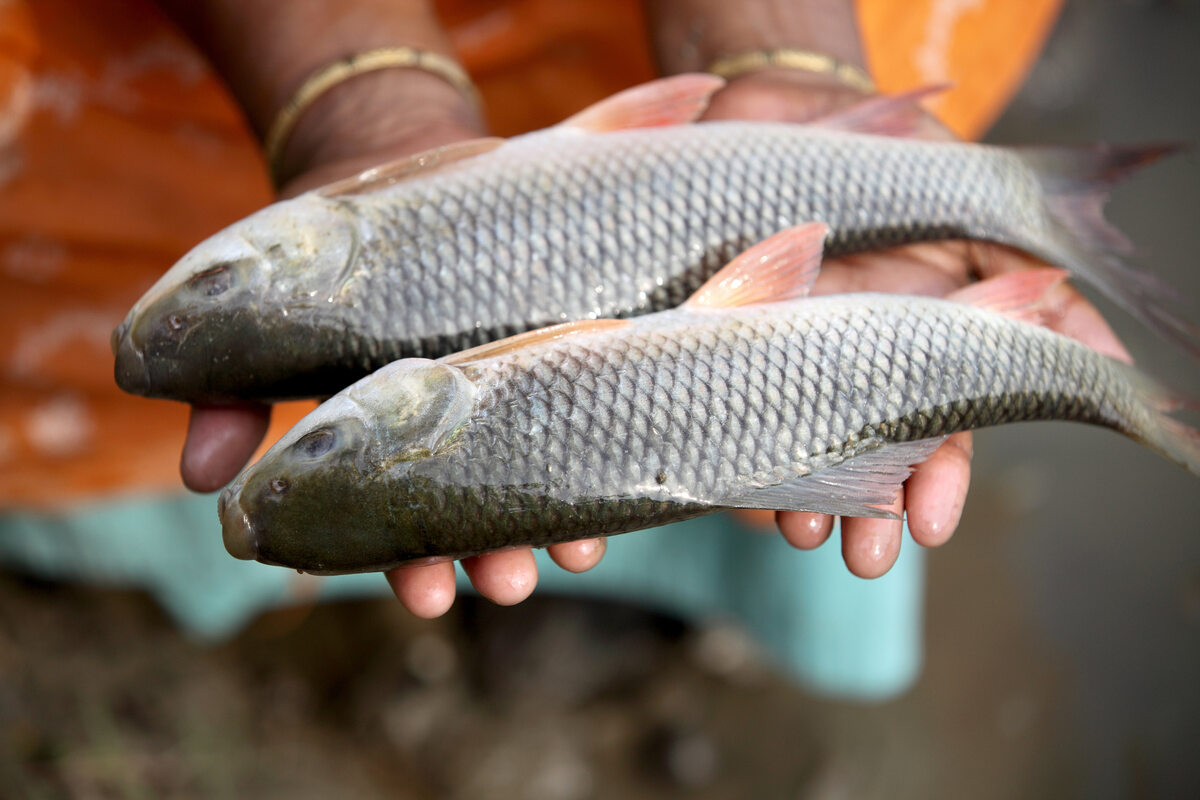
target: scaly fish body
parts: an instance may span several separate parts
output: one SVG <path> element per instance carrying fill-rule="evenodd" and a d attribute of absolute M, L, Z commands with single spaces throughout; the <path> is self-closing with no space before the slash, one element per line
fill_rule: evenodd
<path fill-rule="evenodd" d="M 228 549 L 238 556 L 315 572 L 376 571 L 414 560 L 463 556 L 517 544 L 543 545 L 590 536 L 635 530 L 730 507 L 780 508 L 878 517 L 913 464 L 923 459 L 947 433 L 1025 420 L 1069 420 L 1113 427 L 1200 471 L 1197 444 L 1176 445 L 1181 427 L 1158 413 L 1147 381 L 1132 369 L 1047 330 L 967 305 L 940 300 L 879 295 L 846 295 L 716 310 L 687 307 L 546 340 L 480 359 L 400 360 L 349 388 L 312 413 L 226 491 L 221 507 Z"/>
<path fill-rule="evenodd" d="M 186 400 L 326 396 L 396 358 L 438 356 L 564 320 L 627 317 L 677 306 L 731 257 L 757 241 L 804 220 L 825 220 L 832 228 L 828 251 L 835 255 L 918 241 L 968 237 L 1011 244 L 1094 279 L 1120 299 L 1129 300 L 1081 251 L 1081 232 L 1068 230 L 1060 201 L 1094 182 L 1052 179 L 1030 167 L 1028 154 L 975 145 L 927 142 L 788 124 L 729 122 L 591 132 L 569 123 L 495 145 L 470 144 L 454 163 L 421 166 L 442 156 L 427 153 L 391 176 L 387 171 L 273 205 L 218 234 L 189 253 L 148 292 L 114 335 L 117 380 L 128 392 Z M 1096 157 L 1077 173 L 1113 167 L 1109 159 Z"/>
<path fill-rule="evenodd" d="M 459 168 L 394 186 L 376 195 L 342 198 L 344 214 L 359 220 L 361 266 L 338 289 L 363 311 L 365 341 L 386 343 L 385 357 L 437 357 L 512 334 L 568 320 L 632 316 L 678 306 L 725 263 L 757 241 L 806 220 L 824 220 L 832 229 L 825 253 L 834 256 L 911 242 L 951 238 L 981 238 L 1034 248 L 1050 237 L 1036 176 L 1012 151 L 853 134 L 800 125 L 727 122 L 596 134 L 557 130 L 517 138 Z"/>

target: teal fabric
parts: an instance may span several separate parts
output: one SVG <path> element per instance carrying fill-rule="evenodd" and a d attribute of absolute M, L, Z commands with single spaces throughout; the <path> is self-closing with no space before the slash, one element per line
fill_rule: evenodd
<path fill-rule="evenodd" d="M 888 575 L 872 582 L 853 578 L 842 564 L 836 532 L 828 545 L 810 553 L 793 550 L 779 537 L 742 530 L 729 516 L 715 515 L 650 531 L 613 537 L 601 565 L 582 575 L 567 574 L 539 551 L 539 592 L 622 599 L 694 620 L 726 616 L 745 626 L 780 663 L 813 690 L 829 695 L 868 700 L 886 699 L 906 689 L 917 677 L 921 662 L 923 551 L 907 538 L 898 563 Z M 57 514 L 8 512 L 0 516 L 0 564 L 46 578 L 95 584 L 145 588 L 190 634 L 211 640 L 232 634 L 261 611 L 294 601 L 294 572 L 233 559 L 223 549 L 213 498 L 188 495 L 108 501 Z M 379 574 L 324 578 L 319 585 L 322 599 L 384 595 L 390 590 Z M 460 587 L 470 590 L 460 570 Z"/>

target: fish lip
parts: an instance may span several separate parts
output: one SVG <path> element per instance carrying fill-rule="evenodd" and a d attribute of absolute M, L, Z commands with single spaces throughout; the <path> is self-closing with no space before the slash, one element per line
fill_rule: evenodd
<path fill-rule="evenodd" d="M 131 394 L 146 395 L 151 387 L 150 375 L 142 351 L 133 342 L 129 322 L 125 321 L 112 332 L 111 343 L 115 358 L 114 373 L 117 385 L 123 390 Z"/>
<path fill-rule="evenodd" d="M 114 357 L 118 356 L 120 344 L 128 335 L 130 327 L 130 321 L 126 317 L 113 331 L 110 338 L 110 346 Z"/>
<path fill-rule="evenodd" d="M 256 560 L 259 550 L 258 541 L 247 514 L 242 509 L 232 486 L 224 489 L 218 500 L 218 513 L 221 521 L 223 541 L 227 552 L 236 558 L 244 560 Z"/>

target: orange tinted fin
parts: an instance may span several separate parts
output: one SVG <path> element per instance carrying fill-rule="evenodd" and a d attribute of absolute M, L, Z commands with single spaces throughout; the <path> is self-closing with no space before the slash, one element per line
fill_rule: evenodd
<path fill-rule="evenodd" d="M 1043 326 L 1054 314 L 1054 308 L 1046 301 L 1049 292 L 1067 279 L 1068 273 L 1064 270 L 1049 268 L 1040 268 L 1010 272 L 969 285 L 950 294 L 947 299 L 992 311 L 1011 318 Z"/>
<path fill-rule="evenodd" d="M 810 124 L 833 129 L 859 133 L 911 138 L 931 138 L 933 117 L 919 104 L 926 98 L 944 92 L 951 87 L 947 84 L 924 87 L 894 95 L 882 95 L 869 97 L 848 107 L 811 121 Z"/>
<path fill-rule="evenodd" d="M 563 323 L 515 335 L 443 357 L 439 362 L 455 366 L 511 353 L 523 349 L 581 334 L 622 328 L 634 324 L 628 320 L 603 318 L 594 320 L 582 320 Z"/>
<path fill-rule="evenodd" d="M 331 183 L 314 190 L 319 194 L 326 197 L 366 194 L 414 177 L 424 177 L 455 163 L 492 151 L 505 142 L 504 138 L 488 137 L 454 143 L 422 152 L 365 170 L 352 177 Z"/>
<path fill-rule="evenodd" d="M 683 306 L 718 308 L 775 302 L 806 297 L 819 272 L 824 243 L 830 227 L 822 222 L 812 222 L 788 229 L 776 234 L 746 250 L 715 274 L 685 302 Z"/>
<path fill-rule="evenodd" d="M 680 75 L 653 81 L 628 89 L 596 103 L 564 121 L 561 125 L 596 132 L 686 124 L 694 121 L 706 110 L 711 96 L 725 85 L 725 80 L 713 75 L 696 73 Z"/>

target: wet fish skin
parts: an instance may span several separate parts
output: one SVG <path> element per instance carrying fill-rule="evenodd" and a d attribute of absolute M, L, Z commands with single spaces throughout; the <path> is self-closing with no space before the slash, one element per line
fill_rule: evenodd
<path fill-rule="evenodd" d="M 918 141 L 775 123 L 724 122 L 588 133 L 566 125 L 509 140 L 491 151 L 365 191 L 314 192 L 268 207 L 202 243 L 168 272 L 134 308 L 114 336 L 117 383 L 132 393 L 190 401 L 327 396 L 398 357 L 436 357 L 515 333 L 571 319 L 626 317 L 676 306 L 731 257 L 752 243 L 803 220 L 823 219 L 833 227 L 827 253 L 837 255 L 911 242 L 969 237 L 1014 245 L 1093 280 L 1121 303 L 1140 305 L 1151 290 L 1110 267 L 1083 238 L 1096 231 L 1100 218 L 1069 221 L 1023 153 L 975 145 Z M 1073 161 L 1071 176 L 1053 175 L 1054 191 L 1097 197 L 1107 155 Z M 1033 160 L 1042 168 L 1055 161 L 1043 155 Z"/>
<path fill-rule="evenodd" d="M 1107 426 L 1143 442 L 1200 474 L 1199 440 L 1157 412 L 1155 390 L 1136 371 L 1045 329 L 954 302 L 882 295 L 846 295 L 714 311 L 683 308 L 631 320 L 627 326 L 584 333 L 459 366 L 417 359 L 397 362 L 342 392 L 305 419 L 225 492 L 220 503 L 228 549 L 237 556 L 314 572 L 371 571 L 431 558 L 459 558 L 504 546 L 535 545 L 635 530 L 729 507 L 803 508 L 830 513 L 878 515 L 908 471 L 948 433 L 1023 420 L 1067 420 Z"/>
<path fill-rule="evenodd" d="M 112 336 L 116 383 L 130 393 L 198 402 L 260 397 L 254 390 L 243 392 L 242 387 L 270 387 L 268 399 L 313 396 L 313 387 L 344 387 L 363 375 L 363 360 L 344 351 L 358 341 L 346 333 L 357 325 L 361 313 L 340 294 L 339 276 L 359 260 L 358 222 L 331 205 L 289 201 L 275 205 L 213 236 L 180 260 L 135 305 Z"/>

